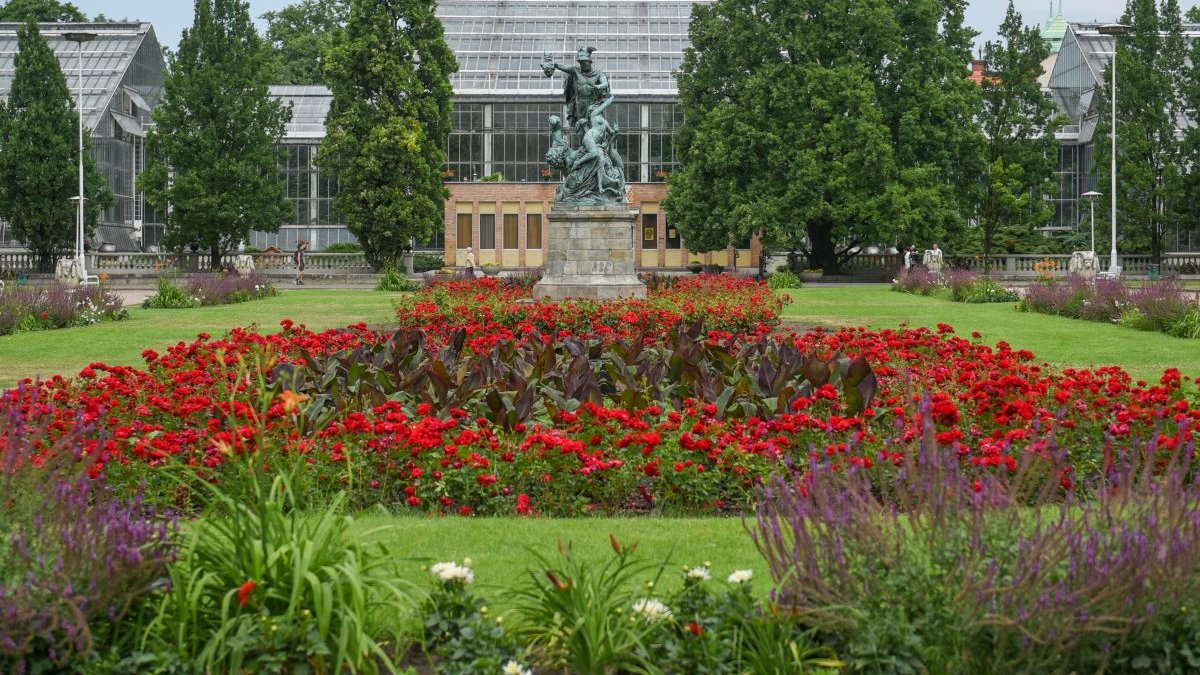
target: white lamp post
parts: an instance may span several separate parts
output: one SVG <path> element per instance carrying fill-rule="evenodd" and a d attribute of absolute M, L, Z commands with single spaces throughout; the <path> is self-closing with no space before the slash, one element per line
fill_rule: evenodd
<path fill-rule="evenodd" d="M 1094 213 L 1096 200 L 1102 196 L 1101 193 L 1094 191 L 1089 191 L 1081 195 L 1089 200 L 1090 208 L 1091 234 L 1091 245 L 1090 249 L 1094 255 L 1095 252 L 1095 226 Z"/>
<path fill-rule="evenodd" d="M 75 42 L 78 46 L 78 99 L 77 110 L 79 119 L 78 132 L 78 172 L 79 190 L 77 199 L 76 255 L 81 276 L 81 283 L 86 282 L 87 277 L 84 252 L 85 213 L 84 208 L 85 194 L 83 154 L 84 150 L 83 137 L 84 117 L 83 106 L 83 76 L 82 49 L 83 43 L 92 41 L 97 38 L 97 33 L 81 32 L 67 32 L 62 35 L 68 41 Z"/>
<path fill-rule="evenodd" d="M 1111 169 L 1111 246 L 1109 274 L 1114 275 L 1118 272 L 1117 227 L 1117 64 L 1119 60 L 1117 44 L 1119 36 L 1127 33 L 1131 30 L 1129 26 L 1117 23 L 1101 26 L 1098 30 L 1099 34 L 1112 36 L 1114 40 L 1112 59 L 1112 123 L 1111 136 L 1112 146 Z"/>

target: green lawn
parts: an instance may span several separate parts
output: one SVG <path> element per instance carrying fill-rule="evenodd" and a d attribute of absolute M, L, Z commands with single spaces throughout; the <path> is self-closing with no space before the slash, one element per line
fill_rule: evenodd
<path fill-rule="evenodd" d="M 375 325 L 394 319 L 392 303 L 401 294 L 356 290 L 288 290 L 272 298 L 233 305 L 177 310 L 131 308 L 129 320 L 68 329 L 0 336 L 0 388 L 12 387 L 21 378 L 59 374 L 73 375 L 90 363 L 99 361 L 114 365 L 141 365 L 141 351 L 150 348 L 161 350 L 182 341 L 193 341 L 198 333 L 207 332 L 215 336 L 224 335 L 230 328 L 255 324 L 263 331 L 276 332 L 282 319 L 289 318 L 316 330 L 345 326 L 360 321 Z"/>
<path fill-rule="evenodd" d="M 901 324 L 935 327 L 939 323 L 951 324 L 960 335 L 967 336 L 977 330 L 989 344 L 1007 340 L 1014 348 L 1029 350 L 1056 367 L 1090 367 L 1104 365 L 1120 365 L 1136 377 L 1155 381 L 1167 367 L 1177 367 L 1186 375 L 1200 376 L 1200 341 L 1180 339 L 1163 334 L 1138 331 L 1126 327 L 1016 311 L 1011 304 L 975 304 L 955 303 L 940 297 L 929 297 L 893 292 L 888 285 L 873 285 L 826 287 L 811 285 L 802 289 L 788 291 L 794 301 L 784 312 L 786 320 L 804 325 L 897 327 Z"/>
<path fill-rule="evenodd" d="M 425 589 L 432 579 L 425 569 L 431 563 L 472 558 L 479 592 L 502 611 L 511 605 L 499 589 L 510 588 L 528 579 L 525 571 L 535 562 L 530 549 L 552 560 L 557 558 L 557 542 L 570 542 L 581 557 L 601 561 L 612 555 L 609 534 L 615 535 L 622 544 L 638 543 L 637 559 L 654 562 L 670 561 L 662 578 L 664 590 L 675 590 L 681 586 L 681 566 L 711 562 L 714 579 L 724 580 L 733 569 L 752 569 L 760 583 L 755 585 L 761 593 L 769 590 L 769 574 L 739 518 L 600 518 L 564 519 L 524 518 L 392 517 L 368 513 L 355 521 L 358 532 L 383 527 L 374 539 L 383 542 L 401 558 L 412 557 L 400 563 L 407 579 Z"/>

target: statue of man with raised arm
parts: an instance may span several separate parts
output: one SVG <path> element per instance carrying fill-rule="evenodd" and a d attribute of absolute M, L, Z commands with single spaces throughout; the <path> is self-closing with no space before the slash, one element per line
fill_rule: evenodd
<path fill-rule="evenodd" d="M 577 65 L 569 66 L 556 63 L 548 52 L 544 52 L 542 67 L 543 72 L 548 78 L 557 70 L 567 74 L 563 90 L 567 105 L 567 121 L 575 134 L 579 135 L 588 127 L 589 108 L 600 105 L 610 96 L 610 87 L 607 75 L 601 70 L 593 66 L 591 54 L 595 51 L 595 47 L 583 47 L 578 50 L 576 58 Z"/>

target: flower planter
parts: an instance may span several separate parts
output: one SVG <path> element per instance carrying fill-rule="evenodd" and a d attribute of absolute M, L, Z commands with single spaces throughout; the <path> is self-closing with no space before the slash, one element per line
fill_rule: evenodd
<path fill-rule="evenodd" d="M 824 277 L 823 271 L 804 270 L 799 275 L 800 279 L 805 282 L 812 282 L 819 281 Z"/>
<path fill-rule="evenodd" d="M 501 266 L 497 265 L 483 265 L 480 269 L 488 276 L 495 276 L 502 270 Z"/>

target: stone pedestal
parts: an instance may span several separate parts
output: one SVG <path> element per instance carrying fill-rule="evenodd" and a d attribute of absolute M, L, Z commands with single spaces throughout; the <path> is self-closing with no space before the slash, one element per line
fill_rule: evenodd
<path fill-rule="evenodd" d="M 577 206 L 553 204 L 548 217 L 546 272 L 542 280 L 534 286 L 533 295 L 536 299 L 560 300 L 569 298 L 599 300 L 626 298 L 645 298 L 646 286 L 637 278 L 634 265 L 634 215 L 626 204 Z"/>

